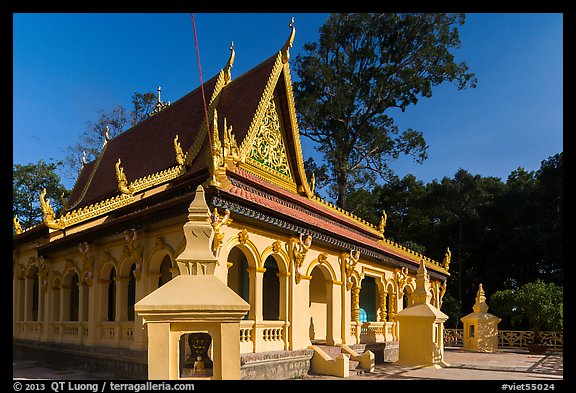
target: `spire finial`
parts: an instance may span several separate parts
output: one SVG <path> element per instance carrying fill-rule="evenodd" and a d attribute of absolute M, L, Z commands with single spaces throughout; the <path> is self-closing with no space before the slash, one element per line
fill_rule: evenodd
<path fill-rule="evenodd" d="M 82 156 L 82 168 L 85 164 L 86 166 L 87 161 L 86 163 L 86 153 L 83 149 Z"/>
<path fill-rule="evenodd" d="M 158 103 L 162 104 L 160 103 L 162 103 L 161 98 L 161 86 L 158 86 L 157 90 L 158 92 Z"/>
<path fill-rule="evenodd" d="M 292 46 L 294 41 L 295 33 L 294 21 L 294 17 L 292 17 L 289 27 L 291 28 L 291 32 L 289 37 L 282 49 L 282 60 L 285 65 L 288 61 L 290 57 L 289 50 Z"/>
<path fill-rule="evenodd" d="M 232 78 L 231 73 L 231 69 L 233 65 L 235 57 L 234 44 L 233 40 L 230 45 L 229 50 L 231 51 L 229 60 L 228 61 L 224 69 L 225 83 L 226 83 L 230 82 Z"/>

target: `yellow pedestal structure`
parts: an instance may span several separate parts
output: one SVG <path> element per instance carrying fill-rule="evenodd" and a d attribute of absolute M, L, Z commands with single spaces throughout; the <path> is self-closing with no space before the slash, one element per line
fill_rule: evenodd
<path fill-rule="evenodd" d="M 396 314 L 396 319 L 399 324 L 399 354 L 398 363 L 412 366 L 441 367 L 446 365 L 443 359 L 444 350 L 443 339 L 443 324 L 449 317 L 429 303 L 431 298 L 429 279 L 423 259 L 417 272 L 416 288 L 413 294 L 413 304 Z"/>
<path fill-rule="evenodd" d="M 464 333 L 463 342 L 464 349 L 481 352 L 494 352 L 498 351 L 498 324 L 501 319 L 487 312 L 488 308 L 484 291 L 481 283 L 477 293 L 475 305 L 473 307 L 473 312 L 461 318 Z"/>
<path fill-rule="evenodd" d="M 240 379 L 240 322 L 251 306 L 213 274 L 217 260 L 211 250 L 214 231 L 209 221 L 210 212 L 205 200 L 203 187 L 199 186 L 194 199 L 189 208 L 188 222 L 183 227 L 187 245 L 184 250 L 176 259 L 181 274 L 136 303 L 135 310 L 148 328 L 148 378 L 155 380 L 196 379 Z"/>

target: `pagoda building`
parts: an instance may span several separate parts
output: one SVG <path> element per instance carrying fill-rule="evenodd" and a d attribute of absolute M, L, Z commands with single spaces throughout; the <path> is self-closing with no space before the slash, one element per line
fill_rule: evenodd
<path fill-rule="evenodd" d="M 447 284 L 449 257 L 441 263 L 389 240 L 385 237 L 386 212 L 376 226 L 320 198 L 315 192 L 314 180 L 305 173 L 288 57 L 296 31 L 292 23 L 289 38 L 280 50 L 239 77 L 231 78 L 235 53 L 232 45 L 229 60 L 218 74 L 174 103 L 163 103 L 158 96 L 158 106 L 148 118 L 112 139 L 107 137 L 98 157 L 82 167 L 63 213 L 56 217 L 44 190 L 38 190 L 45 220 L 33 228 L 17 229 L 13 239 L 13 338 L 15 353 L 39 351 L 66 356 L 73 352 L 82 359 L 108 359 L 112 365 L 129 358 L 146 367 L 147 331 L 133 305 L 180 273 L 175 259 L 185 248 L 183 225 L 187 220 L 188 208 L 199 185 L 204 188 L 214 234 L 212 252 L 218 261 L 213 274 L 246 301 L 251 308 L 240 324 L 240 351 L 242 355 L 281 351 L 290 352 L 306 350 L 311 344 L 336 345 L 380 344 L 392 346 L 398 339 L 398 324 L 394 315 L 411 304 L 417 270 L 422 260 L 430 276 L 431 305 L 440 308 Z M 206 97 L 206 114 L 201 91 Z"/>

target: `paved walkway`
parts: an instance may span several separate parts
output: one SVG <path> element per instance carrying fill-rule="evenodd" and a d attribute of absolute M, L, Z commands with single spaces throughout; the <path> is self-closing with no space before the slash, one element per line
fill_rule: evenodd
<path fill-rule="evenodd" d="M 502 350 L 495 353 L 480 353 L 464 350 L 460 348 L 447 348 L 445 351 L 444 360 L 449 366 L 437 369 L 432 367 L 413 367 L 403 366 L 393 363 L 378 364 L 374 372 L 355 375 L 351 374 L 349 379 L 360 380 L 386 379 L 455 380 L 536 380 L 556 381 L 563 380 L 563 353 L 551 353 L 544 355 L 532 355 L 527 352 Z M 310 375 L 304 379 L 341 379 L 341 378 L 319 375 Z"/>
<path fill-rule="evenodd" d="M 563 381 L 563 353 L 551 353 L 544 355 L 531 355 L 526 352 L 501 350 L 495 353 L 478 353 L 464 350 L 460 348 L 446 348 L 444 359 L 450 366 L 438 369 L 401 366 L 393 363 L 379 364 L 373 373 L 355 374 L 351 373 L 349 380 L 501 380 L 521 381 L 526 380 L 539 380 L 548 382 Z M 58 369 L 41 366 L 32 361 L 13 361 L 13 380 L 32 380 L 36 379 L 57 380 L 110 380 L 123 379 L 109 374 L 90 373 L 85 371 L 64 369 Z M 307 375 L 303 380 L 342 380 L 342 378 L 319 375 Z"/>

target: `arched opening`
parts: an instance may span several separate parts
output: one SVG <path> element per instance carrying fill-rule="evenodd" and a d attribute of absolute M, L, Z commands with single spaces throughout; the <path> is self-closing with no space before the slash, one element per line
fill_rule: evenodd
<path fill-rule="evenodd" d="M 158 288 L 165 284 L 172 279 L 172 274 L 170 270 L 172 266 L 171 258 L 167 255 L 165 255 L 161 263 L 160 268 L 160 275 L 158 279 L 158 282 L 157 286 Z"/>
<path fill-rule="evenodd" d="M 52 310 L 53 314 L 53 321 L 57 322 L 61 321 L 60 308 L 60 291 L 61 293 L 60 286 L 60 282 L 57 278 L 54 282 L 54 283 L 52 287 L 53 295 L 53 306 Z"/>
<path fill-rule="evenodd" d="M 280 320 L 280 281 L 278 264 L 273 256 L 269 256 L 266 260 L 264 264 L 265 271 L 263 277 L 263 320 Z"/>
<path fill-rule="evenodd" d="M 26 304 L 25 303 L 25 297 L 26 289 L 25 285 L 26 281 L 23 275 L 22 276 L 22 277 L 17 279 L 18 290 L 18 320 L 20 321 L 24 321 L 25 315 Z"/>
<path fill-rule="evenodd" d="M 78 321 L 79 315 L 79 279 L 78 274 L 74 272 L 71 276 L 70 281 L 68 292 L 68 321 Z"/>
<path fill-rule="evenodd" d="M 310 316 L 309 337 L 312 342 L 321 343 L 328 343 L 331 339 L 332 295 L 331 297 L 332 281 L 329 271 L 320 265 L 316 265 L 311 272 L 311 277 L 309 289 L 309 308 Z"/>
<path fill-rule="evenodd" d="M 365 276 L 361 282 L 360 299 L 359 301 L 360 305 L 360 321 L 363 322 L 373 322 L 377 320 L 377 303 L 376 301 L 378 293 L 378 290 L 375 278 L 369 276 Z M 364 321 L 362 319 L 363 314 L 362 310 L 365 312 L 366 320 Z"/>
<path fill-rule="evenodd" d="M 38 321 L 39 309 L 39 284 L 38 271 L 36 267 L 31 267 L 28 273 L 26 280 L 26 291 L 28 295 L 27 307 L 28 311 L 27 316 L 27 321 Z M 25 301 L 26 298 L 22 297 L 22 301 Z"/>
<path fill-rule="evenodd" d="M 83 280 L 83 281 L 80 287 L 81 292 L 82 306 L 81 311 L 82 309 L 81 321 L 88 321 L 89 309 L 89 287 L 87 283 Z"/>
<path fill-rule="evenodd" d="M 109 275 L 109 279 L 107 285 L 107 321 L 114 321 L 116 313 L 115 311 L 116 305 L 116 281 L 115 283 L 116 272 L 114 268 L 112 268 Z"/>
<path fill-rule="evenodd" d="M 410 307 L 412 304 L 413 299 L 412 298 L 412 292 L 413 292 L 411 287 L 407 285 L 407 286 L 404 287 L 402 299 L 403 309 Z"/>
<path fill-rule="evenodd" d="M 232 264 L 228 270 L 227 285 L 247 302 L 249 302 L 250 294 L 250 282 L 248 270 L 248 262 L 245 255 L 238 247 L 234 247 L 230 252 L 228 258 L 228 263 Z"/>
<path fill-rule="evenodd" d="M 134 309 L 136 294 L 136 278 L 134 272 L 137 264 L 133 263 L 130 268 L 128 287 L 127 302 L 127 315 L 128 321 L 134 321 L 135 317 L 135 313 Z"/>

